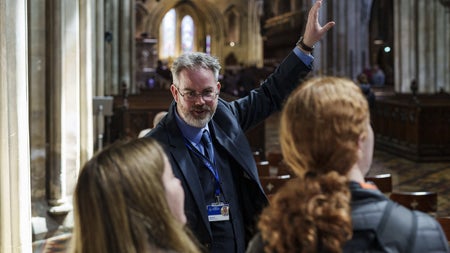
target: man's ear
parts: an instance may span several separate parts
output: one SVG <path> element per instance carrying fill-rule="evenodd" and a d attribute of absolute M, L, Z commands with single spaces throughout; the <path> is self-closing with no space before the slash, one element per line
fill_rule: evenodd
<path fill-rule="evenodd" d="M 177 97 L 178 91 L 175 85 L 172 83 L 170 87 L 170 90 L 175 101 L 178 103 L 178 95 Z"/>
<path fill-rule="evenodd" d="M 217 82 L 217 88 L 219 92 L 221 88 L 221 83 L 219 82 Z"/>

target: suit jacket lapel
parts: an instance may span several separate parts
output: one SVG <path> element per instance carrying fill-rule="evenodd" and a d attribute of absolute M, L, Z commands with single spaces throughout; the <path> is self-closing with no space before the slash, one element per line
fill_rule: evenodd
<path fill-rule="evenodd" d="M 190 190 L 198 208 L 202 214 L 201 216 L 203 221 L 208 229 L 209 233 L 212 235 L 208 220 L 207 219 L 206 204 L 203 197 L 203 194 L 197 194 L 203 192 L 197 173 L 194 167 L 194 163 L 189 155 L 189 151 L 185 144 L 185 141 L 180 130 L 176 124 L 174 119 L 167 122 L 173 122 L 172 124 L 168 124 L 168 132 L 174 134 L 168 134 L 169 147 L 169 151 L 176 165 L 174 169 L 179 169 L 187 183 L 187 186 Z M 175 117 L 174 113 L 171 116 Z"/>
<path fill-rule="evenodd" d="M 248 169 L 256 166 L 252 159 L 248 159 L 247 156 L 250 154 L 245 154 L 241 152 L 235 152 L 238 150 L 242 150 L 236 145 L 237 139 L 235 140 L 230 139 L 217 123 L 211 120 L 212 124 L 209 125 L 212 126 L 215 134 L 217 138 L 216 138 L 220 145 L 222 145 L 229 153 L 241 166 L 248 175 L 254 180 L 258 183 L 258 178 L 257 171 Z"/>

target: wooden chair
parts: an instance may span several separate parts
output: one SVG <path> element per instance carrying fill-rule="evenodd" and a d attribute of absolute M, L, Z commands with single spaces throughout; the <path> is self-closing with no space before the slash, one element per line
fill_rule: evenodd
<path fill-rule="evenodd" d="M 278 165 L 278 166 L 272 169 L 276 175 L 280 176 L 285 175 L 290 175 L 292 179 L 292 177 L 296 177 L 295 173 L 294 173 L 288 165 L 283 161 L 281 161 Z"/>
<path fill-rule="evenodd" d="M 436 218 L 439 223 L 441 226 L 447 238 L 447 240 L 450 244 L 450 216 L 445 216 L 447 217 L 438 217 Z"/>
<path fill-rule="evenodd" d="M 379 190 L 384 193 L 391 193 L 393 188 L 392 182 L 392 178 L 391 174 L 378 174 L 380 175 L 369 176 L 365 177 L 366 182 L 371 182 L 376 185 Z"/>
<path fill-rule="evenodd" d="M 390 199 L 412 210 L 417 210 L 428 213 L 432 215 L 435 215 L 437 211 L 437 192 L 391 192 Z"/>
<path fill-rule="evenodd" d="M 283 175 L 285 176 L 260 176 L 259 178 L 262 185 L 264 192 L 265 190 L 266 195 L 271 195 L 277 192 L 287 181 L 291 179 L 292 178 L 288 175 Z"/>
<path fill-rule="evenodd" d="M 271 152 L 267 152 L 266 157 L 267 161 L 269 161 L 269 164 L 272 166 L 278 167 L 278 166 L 282 160 L 283 162 L 283 156 L 281 152 L 269 151 Z"/>
<path fill-rule="evenodd" d="M 260 161 L 256 163 L 258 171 L 259 176 L 271 176 L 270 170 L 270 166 L 268 161 Z"/>
<path fill-rule="evenodd" d="M 254 158 L 256 163 L 261 162 L 262 158 L 261 160 L 261 153 L 259 151 L 255 151 L 253 152 L 253 156 Z"/>
<path fill-rule="evenodd" d="M 289 175 L 292 177 L 296 176 L 295 175 L 292 171 L 287 165 L 284 161 L 283 156 L 281 152 L 277 152 L 271 151 L 266 154 L 267 160 L 269 162 L 271 169 L 271 175 L 276 175 L 280 176 L 285 175 Z"/>

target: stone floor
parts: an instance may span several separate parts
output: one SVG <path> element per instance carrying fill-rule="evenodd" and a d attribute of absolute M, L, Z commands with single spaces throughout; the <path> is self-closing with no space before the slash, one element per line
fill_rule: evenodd
<path fill-rule="evenodd" d="M 376 150 L 375 152 L 371 170 L 370 170 L 369 175 L 388 173 L 392 174 L 393 182 L 393 191 L 429 191 L 438 193 L 438 201 L 437 216 L 450 216 L 450 162 L 422 163 L 414 162 L 406 159 L 400 158 L 388 153 Z"/>

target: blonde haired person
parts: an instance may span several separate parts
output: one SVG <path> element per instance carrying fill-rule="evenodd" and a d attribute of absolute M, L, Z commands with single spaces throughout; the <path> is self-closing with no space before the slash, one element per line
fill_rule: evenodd
<path fill-rule="evenodd" d="M 184 211 L 184 193 L 179 180 L 173 176 L 170 164 L 161 146 L 153 138 L 144 138 L 125 143 L 117 143 L 103 150 L 84 165 L 80 173 L 74 194 L 74 228 L 71 253 L 108 253 L 121 252 L 126 253 L 163 252 L 195 253 L 200 252 L 191 233 L 185 228 L 186 218 Z"/>
<path fill-rule="evenodd" d="M 286 102 L 282 113 L 280 129 L 280 142 L 284 159 L 298 177 L 287 184 L 274 198 L 270 206 L 263 211 L 258 224 L 261 234 L 253 240 L 246 252 L 271 252 L 281 253 L 286 252 L 334 252 L 403 252 L 448 252 L 448 245 L 441 228 L 434 218 L 424 213 L 409 210 L 387 199 L 375 186 L 365 183 L 364 177 L 369 170 L 372 161 L 374 138 L 367 101 L 358 86 L 350 80 L 336 77 L 321 77 L 308 80 L 293 92 Z"/>

